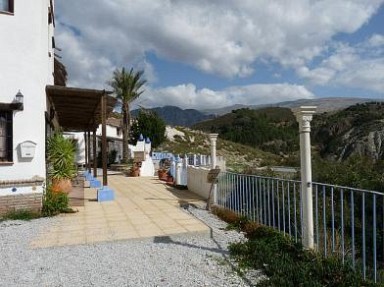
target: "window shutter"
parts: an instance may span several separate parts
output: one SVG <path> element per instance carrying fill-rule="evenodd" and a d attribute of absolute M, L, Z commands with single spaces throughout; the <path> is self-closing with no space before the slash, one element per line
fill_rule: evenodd
<path fill-rule="evenodd" d="M 13 113 L 11 112 L 7 112 L 6 115 L 6 145 L 7 155 L 7 159 L 9 162 L 13 162 L 13 132 L 12 117 Z"/>

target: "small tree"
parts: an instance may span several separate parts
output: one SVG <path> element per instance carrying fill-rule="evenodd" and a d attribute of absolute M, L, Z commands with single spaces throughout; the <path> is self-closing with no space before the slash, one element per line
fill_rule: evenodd
<path fill-rule="evenodd" d="M 109 83 L 113 89 L 115 94 L 117 98 L 121 104 L 121 109 L 123 116 L 123 157 L 122 162 L 127 163 L 129 158 L 128 145 L 128 136 L 130 132 L 131 119 L 130 108 L 130 103 L 136 99 L 145 91 L 141 89 L 147 81 L 142 78 L 144 71 L 140 71 L 134 72 L 132 68 L 127 74 L 124 67 L 120 70 L 118 69 L 114 71 L 112 80 Z"/>
<path fill-rule="evenodd" d="M 148 110 L 141 109 L 139 112 L 135 122 L 133 123 L 131 131 L 131 140 L 132 144 L 135 144 L 141 134 L 146 138 L 148 137 L 151 141 L 152 145 L 152 149 L 158 147 L 165 139 L 165 133 L 166 125 L 163 119 L 158 116 L 155 112 Z"/>

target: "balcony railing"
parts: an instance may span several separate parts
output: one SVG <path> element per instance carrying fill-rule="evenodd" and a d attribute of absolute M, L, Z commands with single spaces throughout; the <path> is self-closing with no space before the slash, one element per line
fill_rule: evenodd
<path fill-rule="evenodd" d="M 384 194 L 379 192 L 341 186 L 318 183 L 313 183 L 313 213 L 314 239 L 316 250 L 325 256 L 332 255 L 340 256 L 344 262 L 349 262 L 367 278 L 373 279 L 375 282 L 384 281 Z M 301 188 L 301 182 L 277 178 L 222 172 L 218 183 L 217 194 L 217 204 L 247 217 L 252 220 L 277 229 L 293 237 L 296 241 L 300 241 L 303 230 L 303 214 Z"/>

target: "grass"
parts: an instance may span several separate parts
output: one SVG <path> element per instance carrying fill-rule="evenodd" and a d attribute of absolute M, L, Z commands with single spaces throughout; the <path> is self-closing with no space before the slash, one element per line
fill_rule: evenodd
<path fill-rule="evenodd" d="M 0 223 L 1 221 L 12 220 L 20 220 L 29 221 L 33 219 L 39 218 L 41 217 L 41 213 L 33 211 L 27 210 L 18 210 L 16 211 L 11 211 L 7 213 L 0 217 Z"/>

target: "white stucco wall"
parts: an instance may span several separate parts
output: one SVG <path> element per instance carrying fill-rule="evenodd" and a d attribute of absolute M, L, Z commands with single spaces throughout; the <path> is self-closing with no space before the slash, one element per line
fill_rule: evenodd
<path fill-rule="evenodd" d="M 23 186 L 21 187 L 10 187 L 0 188 L 0 196 L 15 195 L 22 193 L 23 194 L 39 193 L 43 193 L 43 186 L 39 186 L 32 188 L 29 186 Z"/>
<path fill-rule="evenodd" d="M 108 140 L 108 145 L 109 151 L 116 150 L 117 152 L 116 157 L 116 161 L 119 162 L 122 158 L 123 153 L 122 148 L 123 150 L 122 142 L 122 138 L 123 138 L 122 134 L 122 130 L 120 128 L 120 133 L 118 136 L 116 126 L 112 126 L 107 124 L 106 127 L 106 133 Z M 96 133 L 99 138 L 101 138 L 102 132 L 102 126 L 100 125 L 97 130 Z"/>
<path fill-rule="evenodd" d="M 122 140 L 122 131 L 119 136 L 117 133 L 117 128 L 114 126 L 106 125 L 106 133 L 108 138 L 111 138 L 118 139 Z M 102 134 L 102 127 L 100 124 L 96 132 L 97 136 L 101 136 Z"/>
<path fill-rule="evenodd" d="M 188 166 L 187 169 L 187 184 L 188 190 L 194 193 L 199 195 L 205 199 L 208 199 L 211 186 L 211 183 L 208 183 L 207 180 L 208 173 L 210 169 L 201 167 Z"/>
<path fill-rule="evenodd" d="M 48 14 L 49 0 L 32 1 L 28 0 L 16 0 L 14 10 L 14 15 L 8 15 L 0 14 L 0 35 L 1 39 L 0 50 L 0 103 L 11 103 L 19 89 L 24 96 L 24 110 L 14 112 L 13 131 L 13 165 L 0 165 L 0 180 L 9 180 L 28 179 L 36 175 L 45 178 L 45 121 L 46 101 L 45 86 L 53 83 L 53 56 L 52 45 L 53 27 L 48 25 Z M 28 140 L 37 143 L 34 159 L 24 160 L 18 156 L 18 147 L 20 143 Z"/>

